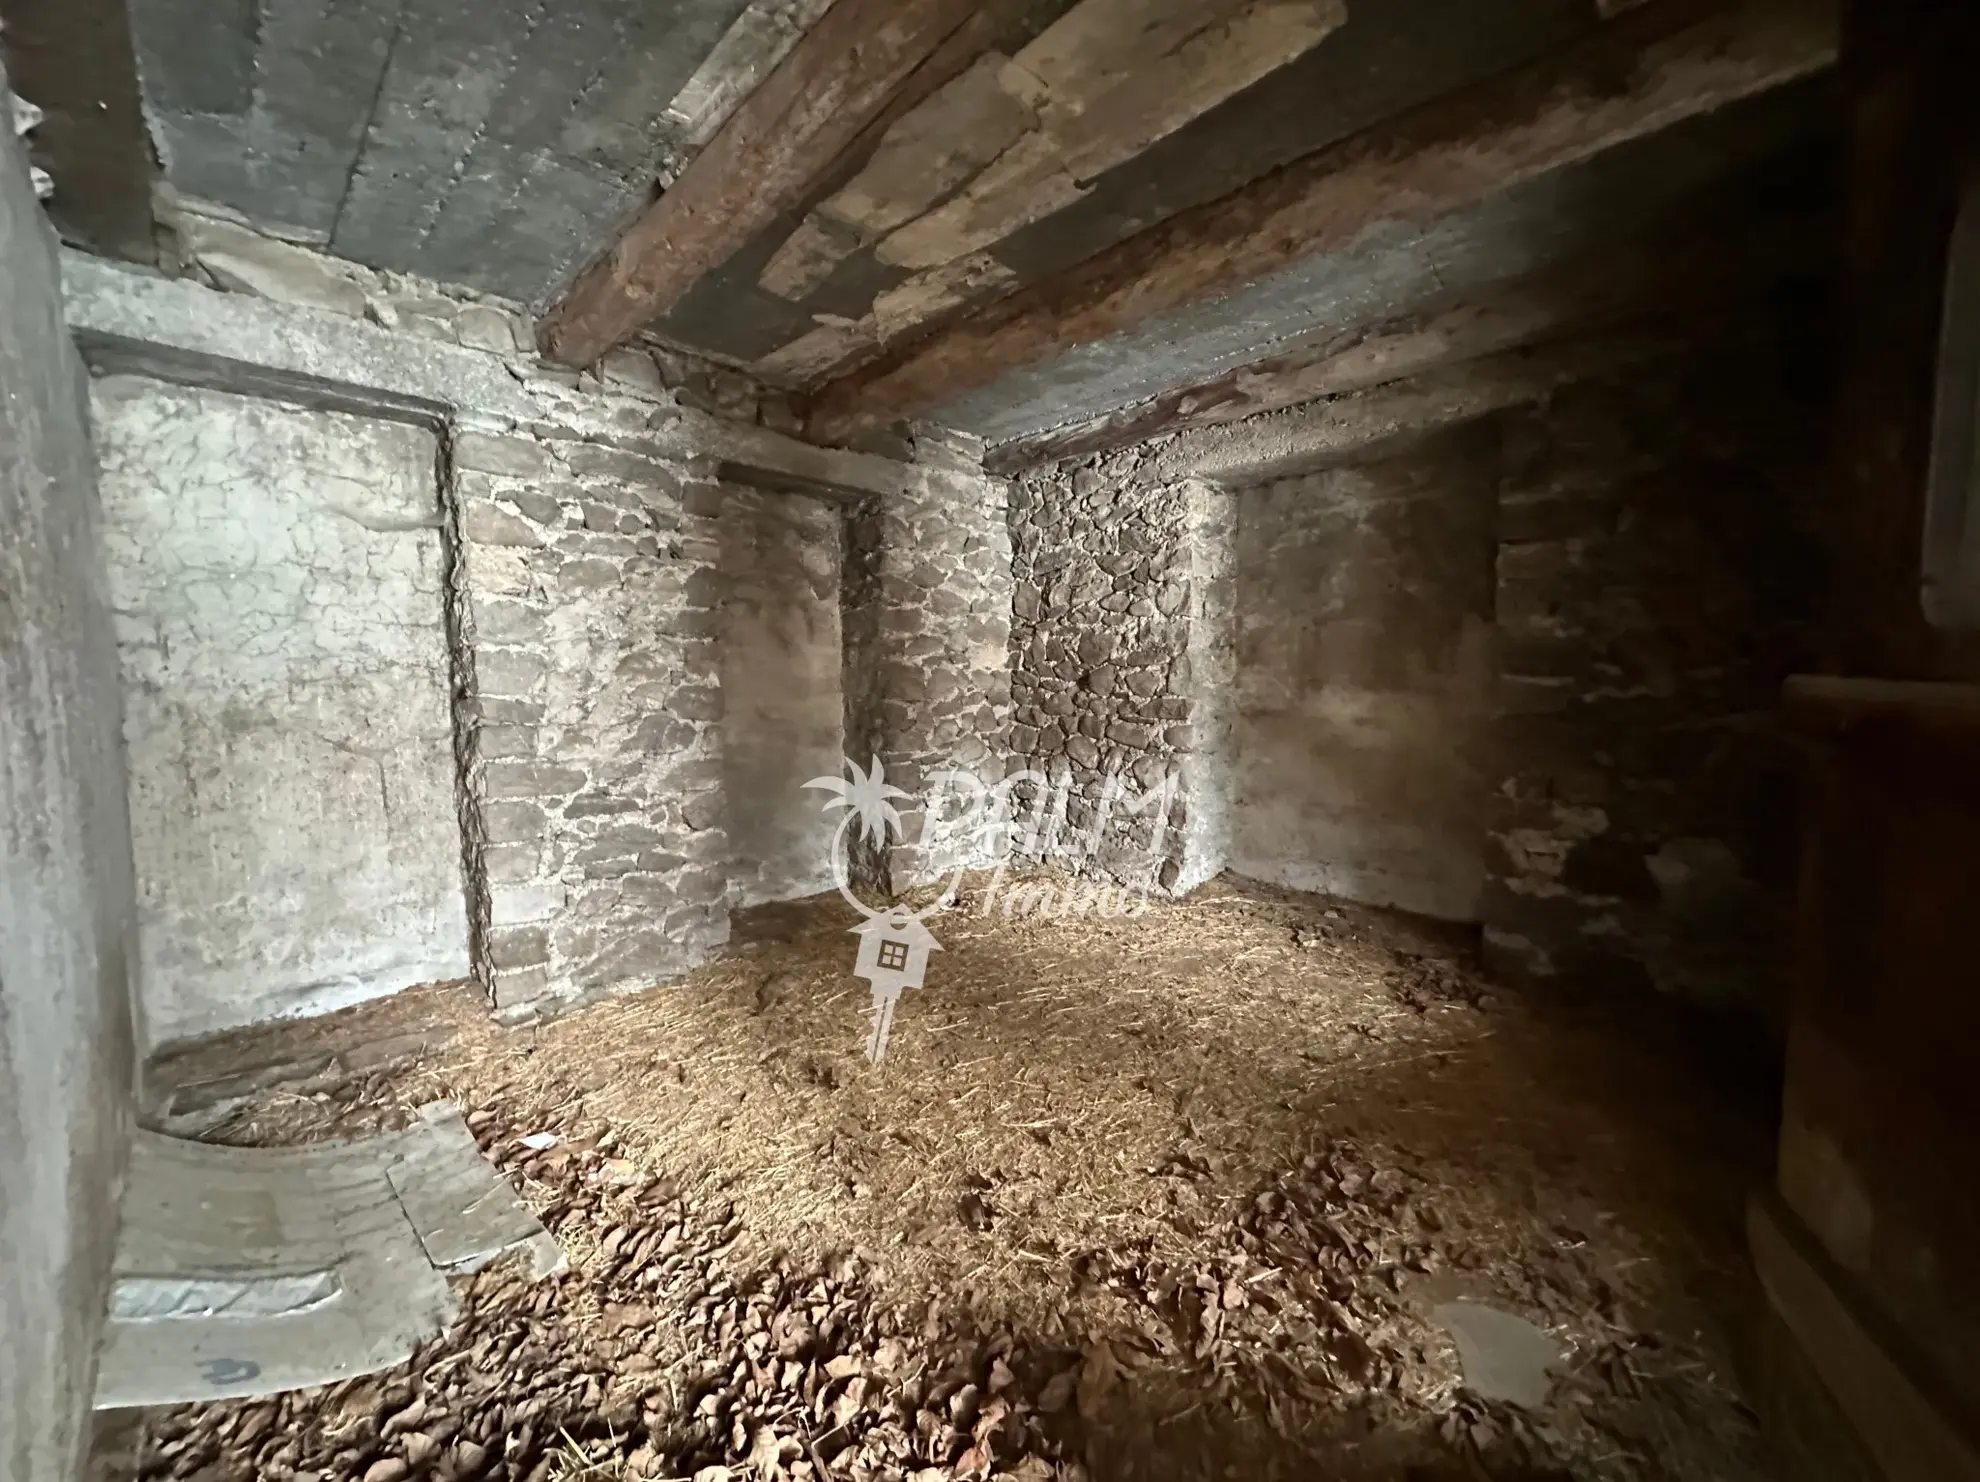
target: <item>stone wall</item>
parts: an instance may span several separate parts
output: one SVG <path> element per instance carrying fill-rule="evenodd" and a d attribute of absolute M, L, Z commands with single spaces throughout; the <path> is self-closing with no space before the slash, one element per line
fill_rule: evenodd
<path fill-rule="evenodd" d="M 162 249 L 165 269 L 221 291 L 299 307 L 400 332 L 420 340 L 479 351 L 516 361 L 523 375 L 546 383 L 669 399 L 733 419 L 789 429 L 795 424 L 785 401 L 742 374 L 656 345 L 631 345 L 607 354 L 594 372 L 581 373 L 535 364 L 532 321 L 523 303 L 409 275 L 370 268 L 270 235 L 224 208 L 159 187 Z"/>
<path fill-rule="evenodd" d="M 419 617 L 423 694 L 440 674 L 451 713 L 451 809 L 422 815 L 414 851 L 434 884 L 465 892 L 473 973 L 506 1018 L 521 1019 L 675 978 L 722 948 L 731 901 L 768 890 L 758 839 L 739 849 L 730 829 L 722 639 L 724 490 L 807 488 L 874 508 L 880 588 L 873 616 L 903 660 L 871 667 L 893 704 L 872 714 L 873 733 L 902 776 L 939 749 L 997 767 L 1008 600 L 1000 495 L 958 455 L 931 467 L 803 445 L 777 430 L 773 403 L 740 378 L 637 350 L 611 359 L 601 377 L 548 367 L 520 348 L 512 309 L 371 273 L 238 229 L 171 281 L 72 256 L 68 301 L 79 337 L 99 371 L 169 378 L 179 399 L 236 398 L 276 429 L 346 418 L 351 449 L 403 451 L 358 477 L 331 448 L 260 462 L 252 448 L 208 447 L 216 483 L 338 503 L 320 484 L 342 477 L 380 548 L 438 550 L 437 613 Z M 437 475 L 437 507 L 375 510 L 402 482 L 394 472 L 417 445 Z M 816 548 L 789 553 L 829 586 L 838 515 L 819 512 Z M 381 618 L 330 603 L 314 613 L 330 644 Z M 378 950 L 405 948 L 408 931 L 378 929 Z M 379 855 L 399 852 L 392 827 L 370 835 Z"/>
<path fill-rule="evenodd" d="M 810 779 L 841 774 L 845 747 L 840 598 L 842 512 L 837 506 L 816 498 L 727 487 L 723 491 L 721 568 L 726 587 L 722 610 L 723 768 L 729 804 L 732 903 L 743 906 L 799 898 L 832 889 L 833 816 L 824 811 L 825 796 L 803 790 Z"/>
<path fill-rule="evenodd" d="M 148 1031 L 161 1044 L 273 1018 L 310 1014 L 468 972 L 468 920 L 458 841 L 436 435 L 424 428 L 122 375 L 97 381 L 93 398 L 112 601 L 117 613 Z"/>
<path fill-rule="evenodd" d="M 1792 766 L 1772 720 L 1780 679 L 1807 660 L 1806 626 L 1821 586 L 1806 534 L 1821 447 L 1806 314 L 1766 312 L 1695 331 L 1581 346 L 1562 373 L 1533 378 L 1513 407 L 1487 396 L 1468 415 L 1414 427 L 1399 411 L 1358 443 L 1319 448 L 1288 478 L 1283 440 L 1260 434 L 1260 469 L 1223 460 L 1214 490 L 1177 441 L 1030 470 L 1012 481 L 1014 764 L 1072 781 L 1065 825 L 1044 833 L 1038 854 L 1066 867 L 1129 875 L 1151 839 L 1144 814 L 1108 816 L 1100 848 L 1085 851 L 1112 773 L 1128 779 L 1129 796 L 1171 770 L 1181 779 L 1153 883 L 1184 890 L 1224 868 L 1485 925 L 1488 958 L 1506 976 L 1639 982 L 1701 1001 L 1766 1008 L 1784 958 L 1777 930 L 1793 874 Z M 1233 603 L 1244 652 L 1233 662 Z"/>
<path fill-rule="evenodd" d="M 848 513 L 844 537 L 845 732 L 848 757 L 863 768 L 877 757 L 890 781 L 914 796 L 901 808 L 902 840 L 879 854 L 854 849 L 855 873 L 882 889 L 898 891 L 942 880 L 960 869 L 994 863 L 998 841 L 956 820 L 960 807 L 923 812 L 939 773 L 953 768 L 988 786 L 1004 777 L 1011 725 L 1011 557 L 1004 482 L 984 475 L 971 452 L 934 445 L 921 448 L 918 469 L 901 495 L 867 503 Z"/>
<path fill-rule="evenodd" d="M 1507 419 L 1495 602 L 1501 659 L 1486 912 L 1488 958 L 1501 973 L 1610 982 L 1632 979 L 1703 1002 L 1772 1010 L 1787 957 L 1780 926 L 1793 886 L 1794 765 L 1774 719 L 1781 680 L 1804 664 L 1822 580 L 1808 534 L 1822 457 L 1819 409 L 1793 336 L 1764 330 L 1563 390 L 1545 406 Z"/>
<path fill-rule="evenodd" d="M 121 759 L 117 660 L 105 596 L 83 374 L 63 324 L 53 236 L 41 215 L 14 130 L 0 122 L 0 437 L 0 854 L 0 1248 L 6 1264 L 0 1287 L 0 1472 L 8 1478 L 63 1479 L 79 1474 L 87 1438 L 98 1335 L 105 1306 L 132 1107 L 133 1037 L 129 949 L 135 907 Z M 0 75 L 0 118 L 9 97 Z"/>
<path fill-rule="evenodd" d="M 1220 656 L 1228 650 L 1228 508 L 1221 494 L 1189 481 L 1142 484 L 1132 457 L 1089 460 L 1028 473 L 1013 482 L 1010 504 L 1014 581 L 1012 761 L 1047 779 L 1064 801 L 1044 810 L 1034 855 L 1076 871 L 1091 868 L 1131 884 L 1184 890 L 1221 869 L 1225 715 L 1220 708 L 1198 736 L 1198 708 L 1206 693 L 1221 693 Z M 1150 799 L 1168 786 L 1167 806 Z"/>
<path fill-rule="evenodd" d="M 1179 757 L 1180 803 L 1171 820 L 1181 839 L 1175 892 L 1188 892 L 1218 875 L 1232 858 L 1237 827 L 1236 703 L 1238 666 L 1237 565 L 1238 494 L 1217 485 L 1195 480 L 1185 484 L 1186 514 L 1184 537 L 1190 583 L 1189 626 L 1183 652 L 1184 663 L 1173 671 L 1190 707 L 1188 749 Z"/>
<path fill-rule="evenodd" d="M 1245 489 L 1238 496 L 1237 829 L 1231 865 L 1247 877 L 1457 921 L 1477 921 L 1484 876 L 1486 773 L 1493 653 L 1491 643 L 1499 434 L 1489 420 L 1417 440 L 1365 462 Z"/>
<path fill-rule="evenodd" d="M 727 940 L 728 852 L 722 770 L 718 624 L 721 493 L 716 483 L 681 462 L 577 437 L 538 436 L 518 428 L 499 434 L 462 429 L 453 439 L 454 482 L 463 551 L 464 633 L 472 668 L 470 789 L 477 800 L 487 917 L 485 970 L 499 1010 L 668 979 L 705 960 Z"/>

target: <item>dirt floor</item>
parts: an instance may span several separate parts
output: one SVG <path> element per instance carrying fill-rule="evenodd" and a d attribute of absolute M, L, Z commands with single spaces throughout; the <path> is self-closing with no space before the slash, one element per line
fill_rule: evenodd
<path fill-rule="evenodd" d="M 497 1028 L 465 985 L 420 991 L 309 1025 L 207 1047 L 167 1071 L 197 1081 L 207 1136 L 248 1143 L 352 1135 L 449 1096 L 569 1253 L 570 1273 L 534 1288 L 498 1271 L 465 1282 L 465 1320 L 401 1370 L 317 1392 L 150 1415 L 103 1454 L 106 1474 L 205 1479 L 575 1479 L 1298 1478 L 1408 1482 L 1487 1478 L 1744 1482 L 1767 1474 L 1734 1363 L 1755 1314 L 1740 1232 L 1742 1199 L 1770 1162 L 1765 1093 L 1729 1095 L 1673 1023 L 1489 990 L 1456 937 L 1407 918 L 1227 881 L 1134 920 L 1006 920 L 975 881 L 955 908 L 930 920 L 944 949 L 897 1011 L 885 1064 L 867 1066 L 868 988 L 850 975 L 855 917 L 834 899 L 747 913 L 730 956 L 683 984 L 602 1003 L 535 1030 Z M 1476 1395 L 1434 1310 L 1460 1299 L 1488 1304 L 1545 1328 L 1563 1352 L 1547 1402 L 1526 1410 Z"/>

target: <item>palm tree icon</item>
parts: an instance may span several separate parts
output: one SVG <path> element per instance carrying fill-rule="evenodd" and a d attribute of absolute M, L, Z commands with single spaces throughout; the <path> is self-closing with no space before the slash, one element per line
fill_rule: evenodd
<path fill-rule="evenodd" d="M 910 797 L 909 793 L 887 782 L 882 762 L 876 757 L 872 759 L 870 772 L 864 772 L 849 758 L 844 761 L 851 778 L 829 777 L 815 778 L 803 784 L 803 788 L 829 791 L 837 795 L 823 806 L 825 811 L 844 807 L 849 811 L 839 827 L 842 834 L 847 824 L 858 822 L 868 842 L 879 843 L 901 829 L 901 818 L 890 800 Z M 835 859 L 842 859 L 842 838 L 834 836 Z"/>

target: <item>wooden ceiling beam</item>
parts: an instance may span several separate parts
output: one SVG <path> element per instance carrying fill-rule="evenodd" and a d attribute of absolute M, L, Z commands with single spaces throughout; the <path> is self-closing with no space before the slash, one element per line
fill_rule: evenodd
<path fill-rule="evenodd" d="M 156 261 L 151 191 L 154 172 L 149 139 L 143 115 L 128 16 L 123 0 L 0 0 L 0 59 L 14 91 L 46 115 L 26 140 L 32 161 L 49 172 L 55 187 L 46 208 L 62 239 L 101 254 L 145 262 Z M 0 111 L 0 128 L 13 128 L 14 120 Z"/>
<path fill-rule="evenodd" d="M 991 450 L 985 465 L 999 473 L 1114 449 L 1183 431 L 1230 424 L 1265 413 L 1381 386 L 1492 356 L 1610 329 L 1652 313 L 1696 312 L 1703 306 L 1731 306 L 1791 279 L 1826 279 L 1840 224 L 1824 215 L 1797 212 L 1785 217 L 1682 224 L 1616 250 L 1595 251 L 1453 303 L 1448 300 L 1334 333 L 1228 372 L 1210 381 L 1167 392 L 1096 417 L 1002 443 Z"/>
<path fill-rule="evenodd" d="M 822 388 L 809 402 L 806 431 L 816 441 L 835 443 L 898 420 L 923 415 L 1005 375 L 1255 280 L 1307 257 L 1343 248 L 1384 222 L 1427 220 L 1695 116 L 1828 69 L 1838 57 L 1839 0 L 1657 0 L 1600 29 L 1578 45 L 1306 157 L 1224 198 L 1183 212 L 1069 270 L 969 312 Z"/>
<path fill-rule="evenodd" d="M 960 71 L 970 57 L 952 57 L 955 37 L 984 10 L 980 0 L 838 0 L 728 119 L 672 185 L 578 279 L 538 325 L 539 345 L 548 357 L 566 365 L 586 366 L 682 299 L 696 284 L 781 214 L 803 203 L 844 154 L 894 109 L 895 100 L 912 81 L 931 91 L 948 78 L 929 75 L 924 66 L 940 56 Z"/>

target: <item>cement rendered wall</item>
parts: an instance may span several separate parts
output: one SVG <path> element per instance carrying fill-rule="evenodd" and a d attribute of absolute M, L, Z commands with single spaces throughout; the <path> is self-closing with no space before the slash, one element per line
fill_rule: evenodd
<path fill-rule="evenodd" d="M 825 794 L 803 789 L 811 778 L 841 775 L 845 745 L 840 608 L 841 510 L 819 499 L 730 487 L 723 490 L 721 566 L 727 585 L 722 611 L 721 684 L 725 699 L 722 760 L 729 805 L 732 904 L 742 906 L 799 898 L 832 889 L 835 816 L 824 812 Z"/>
<path fill-rule="evenodd" d="M 126 689 L 125 724 L 140 901 L 139 936 L 149 1033 L 159 1045 L 268 1019 L 318 1013 L 469 971 L 467 914 L 455 796 L 435 436 L 424 428 L 120 375 L 96 382 L 94 397 L 110 578 Z"/>
<path fill-rule="evenodd" d="M 134 907 L 120 745 L 117 661 L 104 595 L 93 463 L 87 433 L 83 372 L 63 324 L 53 236 L 43 221 L 13 129 L 0 125 L 0 471 L 0 1258 L 0 1477 L 51 1482 L 80 1475 L 131 1119 L 133 1062 L 129 953 Z"/>
<path fill-rule="evenodd" d="M 1236 832 L 1231 862 L 1237 873 L 1285 886 L 1457 921 L 1476 921 L 1483 884 L 1493 670 L 1492 616 L 1499 433 L 1489 421 L 1426 438 L 1383 460 L 1279 481 L 1237 494 Z"/>

